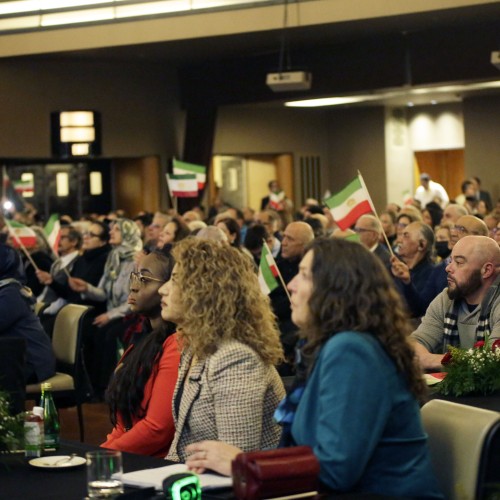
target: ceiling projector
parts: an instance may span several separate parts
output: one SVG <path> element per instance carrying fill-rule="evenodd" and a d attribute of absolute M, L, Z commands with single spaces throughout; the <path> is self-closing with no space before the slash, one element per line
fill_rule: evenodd
<path fill-rule="evenodd" d="M 307 90 L 311 89 L 312 77 L 311 73 L 302 71 L 287 71 L 289 72 L 268 73 L 266 79 L 266 84 L 275 92 L 295 91 L 302 90 Z"/>
<path fill-rule="evenodd" d="M 491 64 L 493 64 L 496 68 L 500 70 L 500 51 L 492 51 L 491 54 Z"/>

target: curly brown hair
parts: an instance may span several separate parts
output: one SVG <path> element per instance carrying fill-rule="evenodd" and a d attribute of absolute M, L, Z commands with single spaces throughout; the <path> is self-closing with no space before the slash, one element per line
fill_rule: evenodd
<path fill-rule="evenodd" d="M 318 350 L 330 338 L 337 333 L 347 331 L 368 332 L 376 337 L 406 379 L 410 390 L 418 400 L 424 401 L 427 394 L 427 387 L 422 377 L 422 373 L 409 338 L 412 328 L 401 299 L 389 275 L 377 256 L 358 243 L 337 239 L 317 239 L 308 248 L 313 252 L 312 269 L 313 290 L 309 303 L 311 321 L 307 331 L 302 333 L 308 340 L 305 352 L 310 355 Z"/>
<path fill-rule="evenodd" d="M 269 299 L 261 292 L 251 260 L 244 254 L 231 246 L 216 241 L 189 237 L 176 244 L 172 252 L 176 262 L 175 279 L 179 287 L 179 300 L 183 310 L 182 328 L 179 333 L 183 347 L 189 347 L 198 358 L 202 359 L 215 352 L 219 343 L 225 340 L 237 340 L 249 346 L 268 364 L 277 364 L 284 358 L 275 317 L 271 309 Z"/>

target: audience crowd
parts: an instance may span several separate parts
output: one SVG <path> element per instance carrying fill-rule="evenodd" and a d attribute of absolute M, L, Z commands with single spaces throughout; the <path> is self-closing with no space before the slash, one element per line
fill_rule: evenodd
<path fill-rule="evenodd" d="M 494 207 L 489 193 L 482 190 L 477 177 L 465 180 L 461 195 L 451 202 L 444 188 L 424 173 L 414 198 L 401 207 L 391 202 L 380 214 L 364 214 L 347 230 L 340 231 L 328 209 L 312 198 L 292 217 L 292 204 L 274 180 L 258 212 L 217 203 L 206 217 L 199 206 L 182 214 L 171 212 L 128 214 L 121 210 L 76 221 L 62 216 L 57 253 L 52 250 L 37 227 L 37 241 L 21 252 L 4 222 L 0 252 L 0 337 L 20 337 L 26 341 L 26 382 L 42 381 L 53 374 L 56 363 L 49 343 L 56 315 L 68 302 L 92 306 L 93 322 L 83 336 L 84 357 L 95 400 L 109 402 L 112 428 L 102 447 L 163 457 L 184 462 L 195 472 L 211 469 L 229 475 L 231 461 L 239 452 L 303 444 L 311 446 L 321 465 L 320 479 L 325 487 L 338 491 L 357 491 L 387 495 L 441 498 L 431 470 L 418 404 L 426 399 L 422 371 L 443 369 L 441 361 L 449 346 L 471 347 L 479 340 L 500 338 L 500 199 Z M 265 253 L 271 255 L 280 275 L 268 295 L 259 287 Z M 285 396 L 284 383 L 295 377 Z"/>

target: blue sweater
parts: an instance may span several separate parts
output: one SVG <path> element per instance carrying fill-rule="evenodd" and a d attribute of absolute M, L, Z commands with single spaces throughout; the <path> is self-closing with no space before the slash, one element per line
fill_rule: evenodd
<path fill-rule="evenodd" d="M 403 378 L 398 372 L 394 363 L 372 335 L 354 332 L 343 332 L 333 336 L 324 346 L 320 352 L 299 404 L 292 427 L 292 433 L 297 445 L 310 445 L 321 464 L 320 477 L 323 483 L 333 490 L 360 492 L 417 498 L 441 498 L 432 470 L 424 432 L 421 423 L 418 403 L 409 391 Z"/>

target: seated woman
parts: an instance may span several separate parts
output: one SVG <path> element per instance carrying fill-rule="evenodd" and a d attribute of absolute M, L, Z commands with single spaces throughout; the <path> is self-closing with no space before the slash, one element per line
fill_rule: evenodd
<path fill-rule="evenodd" d="M 125 218 L 118 218 L 111 225 L 109 242 L 111 249 L 104 266 L 104 273 L 96 287 L 81 278 L 69 278 L 68 282 L 72 290 L 82 294 L 82 299 L 102 302 L 106 302 L 106 312 L 98 315 L 93 323 L 97 328 L 83 339 L 87 355 L 87 366 L 92 384 L 98 396 L 102 395 L 106 388 L 117 361 L 117 341 L 126 329 L 127 325 L 123 320 L 124 316 L 131 310 L 127 302 L 130 274 L 134 269 L 134 256 L 142 247 L 139 228 L 132 220 Z"/>
<path fill-rule="evenodd" d="M 35 298 L 29 288 L 23 287 L 26 279 L 20 257 L 16 250 L 5 244 L 0 244 L 0 338 L 22 338 L 26 344 L 26 361 L 24 369 L 25 383 L 34 383 L 42 381 L 54 375 L 56 362 L 50 341 L 33 309 Z"/>
<path fill-rule="evenodd" d="M 411 330 L 399 296 L 388 274 L 375 256 L 361 245 L 342 240 L 315 240 L 301 262 L 298 275 L 287 285 L 291 291 L 292 319 L 300 328 L 307 342 L 304 353 L 310 361 L 305 386 L 298 381 L 292 395 L 299 399 L 297 407 L 287 398 L 276 414 L 284 423 L 284 445 L 310 445 L 321 464 L 320 479 L 329 489 L 400 497 L 441 498 L 432 472 L 425 434 L 421 425 L 418 401 L 426 395 L 426 387 L 407 336 Z M 188 466 L 199 473 L 207 467 L 229 475 L 231 460 L 240 450 L 217 442 L 201 442 L 188 447 Z"/>
<path fill-rule="evenodd" d="M 183 351 L 174 398 L 173 409 L 176 431 L 167 459 L 185 462 L 187 445 L 204 439 L 225 441 L 246 451 L 277 446 L 281 428 L 273 421 L 273 414 L 284 393 L 283 385 L 274 365 L 280 361 L 283 354 L 275 321 L 267 298 L 261 291 L 250 261 L 244 254 L 224 243 L 200 238 L 187 238 L 174 246 L 173 253 L 176 262 L 171 280 L 161 287 L 163 319 L 176 323 Z"/>
<path fill-rule="evenodd" d="M 157 248 L 162 249 L 168 245 L 171 245 L 185 238 L 190 235 L 190 230 L 185 221 L 179 216 L 174 216 L 171 221 L 166 224 L 160 232 L 157 244 Z"/>
<path fill-rule="evenodd" d="M 128 300 L 132 310 L 145 316 L 152 330 L 141 338 L 140 342 L 131 345 L 123 355 L 110 382 L 106 395 L 114 428 L 101 447 L 134 453 L 164 457 L 168 451 L 174 435 L 174 424 L 172 414 L 172 397 L 177 378 L 180 355 L 173 324 L 164 322 L 161 317 L 160 296 L 157 289 L 170 278 L 173 262 L 171 257 L 158 252 L 153 252 L 143 258 L 138 272 L 133 272 L 130 277 L 130 292 Z"/>

